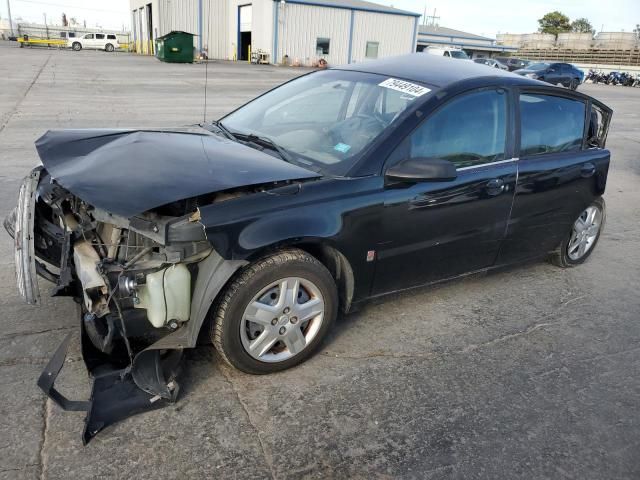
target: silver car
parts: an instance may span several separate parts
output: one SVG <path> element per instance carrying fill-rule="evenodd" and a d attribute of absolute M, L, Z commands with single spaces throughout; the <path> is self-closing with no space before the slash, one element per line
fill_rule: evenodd
<path fill-rule="evenodd" d="M 508 67 L 504 64 L 494 59 L 490 58 L 477 58 L 472 60 L 474 61 L 474 62 L 503 70 L 508 70 Z"/>

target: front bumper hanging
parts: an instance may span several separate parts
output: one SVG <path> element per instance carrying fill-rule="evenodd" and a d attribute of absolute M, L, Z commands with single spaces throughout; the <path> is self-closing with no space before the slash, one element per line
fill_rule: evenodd
<path fill-rule="evenodd" d="M 69 400 L 55 388 L 55 381 L 64 364 L 72 335 L 68 335 L 59 346 L 39 378 L 37 384 L 58 406 L 67 411 L 87 411 L 82 439 L 84 446 L 104 428 L 128 417 L 143 412 L 160 408 L 176 401 L 180 389 L 175 379 L 183 350 L 175 350 L 162 356 L 160 350 L 144 350 L 137 355 L 133 367 L 117 368 L 104 363 L 92 370 L 87 359 L 93 352 L 87 352 L 86 334 L 83 327 L 83 355 L 93 381 L 90 399 L 86 401 Z M 136 384 L 135 377 L 145 379 L 145 385 Z M 151 393 L 142 389 L 155 390 L 160 393 Z"/>

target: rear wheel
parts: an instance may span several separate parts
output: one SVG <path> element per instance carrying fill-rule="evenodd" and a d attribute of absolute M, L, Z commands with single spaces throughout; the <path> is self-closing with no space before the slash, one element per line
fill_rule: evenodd
<path fill-rule="evenodd" d="M 73 50 L 76 51 L 80 51 L 82 48 L 82 46 L 80 42 L 73 42 L 72 47 Z"/>
<path fill-rule="evenodd" d="M 113 52 L 114 50 L 114 46 L 112 44 L 108 43 L 107 45 L 106 43 L 105 50 L 107 52 Z"/>
<path fill-rule="evenodd" d="M 595 202 L 584 210 L 575 221 L 570 232 L 560 245 L 552 254 L 550 260 L 556 265 L 565 268 L 581 264 L 588 258 L 596 246 L 605 223 L 606 212 L 604 199 L 598 198 Z"/>
<path fill-rule="evenodd" d="M 216 307 L 212 324 L 212 340 L 216 348 L 227 363 L 247 373 L 264 374 L 283 370 L 303 362 L 315 352 L 329 331 L 337 315 L 338 299 L 336 285 L 329 271 L 315 258 L 298 249 L 290 249 L 264 257 L 242 271 L 230 284 L 223 293 Z"/>

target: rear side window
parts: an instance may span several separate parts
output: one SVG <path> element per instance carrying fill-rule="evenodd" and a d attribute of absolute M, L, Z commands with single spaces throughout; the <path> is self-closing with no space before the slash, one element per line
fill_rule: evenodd
<path fill-rule="evenodd" d="M 520 156 L 525 156 L 572 151 L 581 149 L 583 137 L 585 113 L 585 102 L 556 96 L 539 94 L 520 94 L 521 137 Z"/>
<path fill-rule="evenodd" d="M 590 115 L 590 121 L 587 138 L 587 143 L 590 148 L 604 148 L 606 143 L 606 137 L 610 120 L 610 116 L 608 112 L 598 106 L 593 103 Z"/>
<path fill-rule="evenodd" d="M 503 90 L 486 90 L 460 96 L 452 100 L 424 121 L 410 136 L 411 157 L 439 158 L 451 161 L 459 168 L 473 166 L 505 159 L 507 96 Z"/>
<path fill-rule="evenodd" d="M 107 35 L 107 39 L 116 39 L 116 36 L 112 34 L 108 34 L 110 35 Z"/>
<path fill-rule="evenodd" d="M 105 35 L 103 34 L 97 34 L 95 35 L 96 39 L 104 39 L 105 37 Z"/>

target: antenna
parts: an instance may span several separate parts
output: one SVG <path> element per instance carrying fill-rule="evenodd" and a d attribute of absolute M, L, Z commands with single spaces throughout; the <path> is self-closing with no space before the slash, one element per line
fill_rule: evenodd
<path fill-rule="evenodd" d="M 207 10 L 206 46 L 207 47 L 203 46 L 200 52 L 200 58 L 205 60 L 205 73 L 204 96 L 203 123 L 207 123 L 207 95 L 208 73 L 208 66 L 209 60 L 208 53 L 208 49 L 210 37 L 210 27 L 211 23 L 210 12 L 211 11 Z M 203 37 L 201 45 L 205 45 Z M 199 33 L 204 34 L 204 30 Z M 203 15 L 203 12 L 200 13 Z M 206 54 L 204 53 L 206 50 Z"/>
<path fill-rule="evenodd" d="M 204 94 L 204 106 L 203 119 L 203 123 L 207 122 L 207 93 L 208 71 L 208 58 L 206 58 L 205 61 L 205 73 Z"/>

